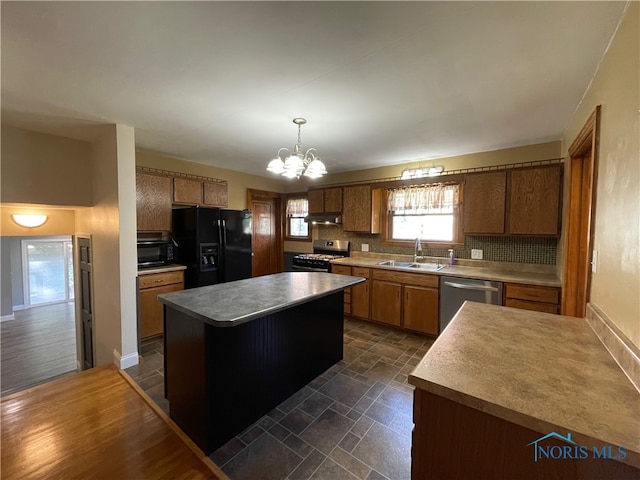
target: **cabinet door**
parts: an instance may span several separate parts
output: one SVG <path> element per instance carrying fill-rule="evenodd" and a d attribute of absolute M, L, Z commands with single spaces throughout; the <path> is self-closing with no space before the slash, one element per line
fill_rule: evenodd
<path fill-rule="evenodd" d="M 343 230 L 348 231 L 368 233 L 380 233 L 380 226 L 380 189 L 372 190 L 369 184 L 343 187 Z"/>
<path fill-rule="evenodd" d="M 336 187 L 334 188 L 329 188 L 324 190 L 324 212 L 331 213 L 342 213 L 342 187 Z"/>
<path fill-rule="evenodd" d="M 140 319 L 140 330 L 139 334 L 141 338 L 145 338 L 163 333 L 163 304 L 158 301 L 157 296 L 160 294 L 168 293 L 176 291 L 183 290 L 183 284 L 168 285 L 140 290 L 139 295 Z"/>
<path fill-rule="evenodd" d="M 357 285 L 351 288 L 351 315 L 365 319 L 369 319 L 369 305 L 370 293 L 369 288 L 370 281 L 368 280 L 363 283 Z"/>
<path fill-rule="evenodd" d="M 310 214 L 317 213 L 324 213 L 324 190 L 320 189 L 315 190 L 309 190 L 307 194 L 308 202 L 308 211 Z"/>
<path fill-rule="evenodd" d="M 505 226 L 506 182 L 507 176 L 506 171 L 498 172 L 470 174 L 465 177 L 464 192 L 464 211 L 463 226 L 465 234 L 505 234 Z"/>
<path fill-rule="evenodd" d="M 413 330 L 433 335 L 438 335 L 439 301 L 438 289 L 428 288 L 416 286 L 404 286 L 404 298 L 403 311 L 404 327 Z"/>
<path fill-rule="evenodd" d="M 554 236 L 559 234 L 559 225 L 561 181 L 561 165 L 547 166 L 514 170 L 510 172 L 510 185 L 508 219 L 508 233 L 522 235 L 545 235 Z"/>
<path fill-rule="evenodd" d="M 203 182 L 203 205 L 219 207 L 227 207 L 228 203 L 228 198 L 227 183 L 221 182 Z"/>
<path fill-rule="evenodd" d="M 196 205 L 202 205 L 203 189 L 203 181 L 177 177 L 174 177 L 173 182 L 173 199 L 174 203 Z"/>
<path fill-rule="evenodd" d="M 377 321 L 399 326 L 401 325 L 401 284 L 391 282 L 376 280 L 372 280 L 372 304 L 371 319 Z"/>
<path fill-rule="evenodd" d="M 142 173 L 136 173 L 136 205 L 137 227 L 137 231 L 171 231 L 171 207 L 172 203 L 171 182 L 171 177 Z"/>
<path fill-rule="evenodd" d="M 345 288 L 344 291 L 344 307 L 343 311 L 345 315 L 352 315 L 351 302 L 351 288 Z M 331 273 L 345 275 L 351 275 L 351 267 L 349 266 L 331 264 Z"/>

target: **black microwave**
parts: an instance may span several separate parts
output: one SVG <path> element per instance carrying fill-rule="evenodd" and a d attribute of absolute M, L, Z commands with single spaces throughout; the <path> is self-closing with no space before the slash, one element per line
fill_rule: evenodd
<path fill-rule="evenodd" d="M 145 241 L 137 241 L 137 252 L 138 268 L 162 266 L 173 263 L 174 259 L 174 246 L 172 242 L 160 240 L 149 240 Z"/>

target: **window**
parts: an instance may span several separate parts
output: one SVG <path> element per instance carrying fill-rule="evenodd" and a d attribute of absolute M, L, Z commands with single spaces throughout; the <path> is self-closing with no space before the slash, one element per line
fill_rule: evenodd
<path fill-rule="evenodd" d="M 459 185 L 421 185 L 388 190 L 386 241 L 395 242 L 414 241 L 417 237 L 426 242 L 445 244 L 460 243 L 461 238 L 459 216 Z"/>
<path fill-rule="evenodd" d="M 304 217 L 306 217 L 308 213 L 308 199 L 299 197 L 297 198 L 290 198 L 287 200 L 286 209 L 287 229 L 286 236 L 290 239 L 310 240 L 309 229 L 309 224 L 304 221 Z"/>

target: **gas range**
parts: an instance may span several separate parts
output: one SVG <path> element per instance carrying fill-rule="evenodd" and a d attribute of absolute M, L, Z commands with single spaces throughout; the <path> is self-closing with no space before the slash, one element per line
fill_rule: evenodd
<path fill-rule="evenodd" d="M 330 261 L 337 258 L 348 257 L 350 254 L 350 241 L 340 241 L 316 240 L 313 244 L 313 249 L 314 253 L 310 254 L 301 254 L 293 257 L 292 264 L 294 270 L 330 272 Z"/>

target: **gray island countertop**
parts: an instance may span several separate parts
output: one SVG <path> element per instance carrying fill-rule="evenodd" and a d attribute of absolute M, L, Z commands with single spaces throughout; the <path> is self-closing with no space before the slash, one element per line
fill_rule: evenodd
<path fill-rule="evenodd" d="M 172 308 L 217 327 L 232 327 L 252 320 L 267 315 L 335 293 L 364 281 L 364 278 L 319 272 L 286 272 L 231 282 L 196 288 L 158 295 L 159 301 Z"/>

